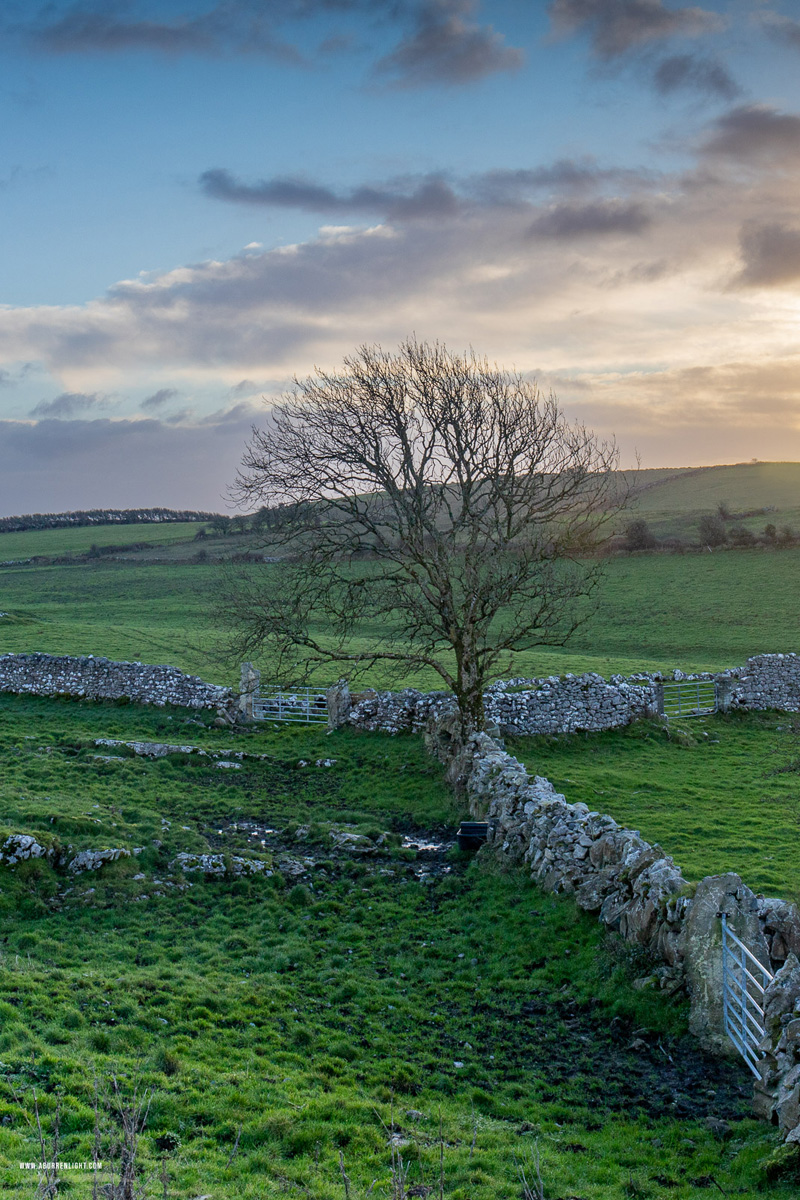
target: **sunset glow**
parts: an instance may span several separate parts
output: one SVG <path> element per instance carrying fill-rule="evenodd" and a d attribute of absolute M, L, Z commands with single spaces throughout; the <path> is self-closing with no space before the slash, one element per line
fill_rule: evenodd
<path fill-rule="evenodd" d="M 484 354 L 555 389 L 570 414 L 619 441 L 624 462 L 654 466 L 800 458 L 800 213 L 800 21 L 790 0 L 718 0 L 700 7 L 659 0 L 456 0 L 236 1 L 215 8 L 212 0 L 129 0 L 108 10 L 83 0 L 60 0 L 4 17 L 3 291 L 0 321 L 0 511 L 145 504 L 219 508 L 251 425 L 298 374 L 336 365 L 359 343 L 394 345 L 411 333 Z"/>

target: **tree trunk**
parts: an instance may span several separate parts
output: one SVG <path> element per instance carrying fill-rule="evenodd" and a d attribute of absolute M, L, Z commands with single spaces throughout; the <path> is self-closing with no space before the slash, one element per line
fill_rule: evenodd
<path fill-rule="evenodd" d="M 483 687 L 483 678 L 472 678 L 466 686 L 460 671 L 455 695 L 461 719 L 461 738 L 464 743 L 474 733 L 482 731 L 485 726 L 485 717 Z"/>

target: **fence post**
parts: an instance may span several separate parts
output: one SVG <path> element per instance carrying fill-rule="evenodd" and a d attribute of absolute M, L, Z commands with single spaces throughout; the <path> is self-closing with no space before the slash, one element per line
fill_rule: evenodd
<path fill-rule="evenodd" d="M 260 671 L 249 662 L 243 662 L 240 669 L 240 685 L 239 708 L 242 715 L 247 719 L 254 720 L 254 700 L 260 686 Z"/>
<path fill-rule="evenodd" d="M 718 712 L 726 713 L 730 710 L 733 692 L 733 680 L 729 677 L 716 677 L 714 683 L 716 708 Z"/>
<path fill-rule="evenodd" d="M 352 706 L 352 702 L 348 684 L 346 680 L 340 679 L 336 684 L 326 690 L 326 698 L 328 717 L 328 729 L 333 730 L 346 724 Z"/>
<path fill-rule="evenodd" d="M 663 682 L 655 682 L 654 686 L 655 692 L 655 702 L 657 714 L 663 716 L 664 714 L 664 689 Z"/>

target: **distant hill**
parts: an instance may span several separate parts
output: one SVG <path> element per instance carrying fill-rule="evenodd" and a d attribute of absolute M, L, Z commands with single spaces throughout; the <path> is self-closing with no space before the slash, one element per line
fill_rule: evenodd
<path fill-rule="evenodd" d="M 208 522 L 218 514 L 188 510 L 174 510 L 162 508 L 142 508 L 125 510 L 109 509 L 79 510 L 71 512 L 21 515 L 0 518 L 0 533 L 21 532 L 30 530 L 93 526 L 145 524 L 157 524 L 179 522 Z"/>
<path fill-rule="evenodd" d="M 635 486 L 638 497 L 638 505 L 642 512 L 686 512 L 716 509 L 722 503 L 732 510 L 744 511 L 771 507 L 777 510 L 800 508 L 800 463 L 753 463 L 653 471 L 643 470 L 637 474 Z"/>
<path fill-rule="evenodd" d="M 800 536 L 800 463 L 754 463 L 706 467 L 647 470 L 624 474 L 633 487 L 632 502 L 623 519 L 644 518 L 657 538 L 677 538 L 690 543 L 697 540 L 698 523 L 703 516 L 719 514 L 728 529 L 743 528 L 759 536 L 767 525 L 790 530 L 794 539 Z"/>

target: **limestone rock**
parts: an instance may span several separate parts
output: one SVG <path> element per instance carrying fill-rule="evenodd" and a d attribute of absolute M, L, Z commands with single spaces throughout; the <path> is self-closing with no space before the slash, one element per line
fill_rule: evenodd
<path fill-rule="evenodd" d="M 123 857 L 130 857 L 130 850 L 123 848 L 112 848 L 114 849 L 93 850 L 89 849 L 78 852 L 68 865 L 68 869 L 75 874 L 79 874 L 85 871 L 94 871 L 99 869 L 107 863 L 115 861 Z"/>
<path fill-rule="evenodd" d="M 171 869 L 177 868 L 186 873 L 201 872 L 210 876 L 224 876 L 228 868 L 225 854 L 194 854 L 181 851 L 169 865 Z M 260 860 L 231 856 L 229 860 L 231 874 L 237 877 L 250 874 L 264 873 L 269 877 L 273 873 L 269 868 L 268 864 Z"/>
<path fill-rule="evenodd" d="M 795 905 L 781 899 L 758 897 L 758 911 L 769 946 L 771 960 L 778 965 L 787 959 L 789 954 L 800 955 L 800 915 Z"/>
<path fill-rule="evenodd" d="M 377 849 L 375 842 L 367 836 L 343 830 L 330 830 L 330 838 L 334 845 L 338 849 L 357 854 L 375 854 Z"/>
<path fill-rule="evenodd" d="M 47 857 L 47 850 L 37 842 L 33 836 L 22 834 L 11 834 L 0 848 L 0 862 L 11 867 L 19 862 L 35 858 Z"/>

